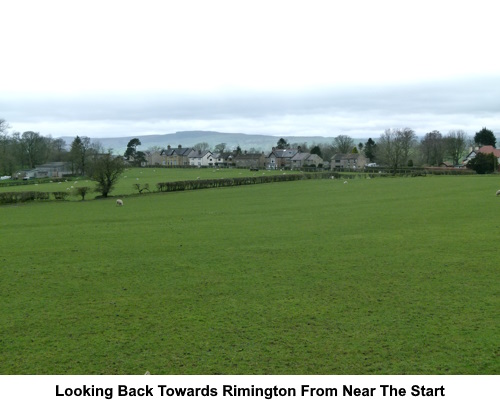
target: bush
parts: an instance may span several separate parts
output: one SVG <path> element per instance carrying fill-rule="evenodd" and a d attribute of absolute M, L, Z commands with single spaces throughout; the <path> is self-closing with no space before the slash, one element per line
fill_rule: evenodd
<path fill-rule="evenodd" d="M 476 173 L 481 174 L 491 173 L 497 171 L 498 163 L 496 158 L 493 153 L 487 154 L 482 153 L 478 152 L 476 156 L 467 163 L 466 167 L 475 171 Z"/>
<path fill-rule="evenodd" d="M 86 193 L 87 195 L 90 190 L 90 187 L 78 187 L 74 190 L 74 194 L 82 197 L 82 201 L 85 200 Z"/>
<path fill-rule="evenodd" d="M 66 191 L 60 191 L 56 192 L 52 192 L 52 194 L 56 200 L 65 200 L 69 195 L 70 194 Z"/>

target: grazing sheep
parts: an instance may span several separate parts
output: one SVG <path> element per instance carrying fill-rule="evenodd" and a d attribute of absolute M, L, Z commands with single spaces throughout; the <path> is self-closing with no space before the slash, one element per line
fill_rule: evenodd
<path fill-rule="evenodd" d="M 123 201 L 121 199 L 117 199 L 116 201 L 116 205 L 119 206 L 123 206 Z"/>
<path fill-rule="evenodd" d="M 496 193 L 496 196 L 500 195 L 500 191 L 499 189 Z"/>
<path fill-rule="evenodd" d="M 344 181 L 344 184 L 348 184 L 348 181 Z"/>

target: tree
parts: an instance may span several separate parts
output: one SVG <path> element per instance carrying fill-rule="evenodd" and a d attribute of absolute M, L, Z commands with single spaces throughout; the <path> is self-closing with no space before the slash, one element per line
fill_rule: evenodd
<path fill-rule="evenodd" d="M 91 144 L 90 138 L 86 137 L 82 137 L 76 136 L 71 145 L 70 152 L 70 160 L 73 166 L 73 172 L 82 175 L 86 175 L 90 155 L 93 150 L 93 146 Z"/>
<path fill-rule="evenodd" d="M 125 150 L 124 156 L 127 160 L 131 160 L 130 159 L 134 160 L 137 152 L 137 146 L 141 145 L 141 141 L 137 138 L 133 138 L 128 142 L 126 152 Z"/>
<path fill-rule="evenodd" d="M 194 150 L 206 151 L 210 149 L 210 147 L 208 143 L 206 142 L 200 142 L 196 144 L 193 147 Z"/>
<path fill-rule="evenodd" d="M 85 198 L 86 194 L 90 191 L 90 187 L 77 187 L 74 192 L 74 194 L 79 196 L 82 197 L 82 201 L 86 199 Z"/>
<path fill-rule="evenodd" d="M 476 133 L 474 137 L 474 141 L 477 145 L 481 146 L 490 145 L 494 147 L 495 147 L 496 143 L 496 139 L 493 132 L 487 128 L 483 127 L 480 131 Z"/>
<path fill-rule="evenodd" d="M 373 162 L 375 158 L 376 144 L 370 137 L 364 146 L 364 151 L 365 157 L 369 159 L 372 163 Z"/>
<path fill-rule="evenodd" d="M 304 143 L 293 143 L 289 145 L 289 148 L 293 149 L 297 149 L 299 151 L 303 153 L 307 153 L 309 150 L 308 145 L 307 147 L 307 142 L 302 142 Z"/>
<path fill-rule="evenodd" d="M 226 148 L 226 143 L 219 143 L 221 144 L 217 144 L 214 149 L 214 152 L 219 153 L 224 153 L 224 152 Z"/>
<path fill-rule="evenodd" d="M 106 198 L 110 192 L 111 192 L 119 178 L 120 174 L 124 171 L 124 165 L 122 156 L 113 157 L 110 152 L 97 157 L 92 163 L 92 167 L 91 176 L 92 180 L 96 181 L 97 183 L 95 190 L 96 191 L 101 193 L 102 197 Z"/>
<path fill-rule="evenodd" d="M 14 138 L 8 136 L 8 131 L 9 125 L 4 119 L 0 119 L 0 174 L 5 175 L 11 175 L 15 171 L 17 166 L 15 156 L 15 142 Z"/>
<path fill-rule="evenodd" d="M 335 136 L 333 143 L 334 150 L 338 153 L 340 153 L 345 154 L 350 153 L 354 146 L 354 142 L 353 139 L 348 136 L 344 135 L 340 135 L 336 137 Z"/>
<path fill-rule="evenodd" d="M 493 171 L 497 171 L 498 163 L 497 159 L 493 153 L 487 154 L 481 153 L 477 153 L 476 156 L 467 163 L 466 167 L 475 171 L 479 174 L 492 173 Z"/>
<path fill-rule="evenodd" d="M 282 138 L 280 138 L 277 143 L 277 149 L 285 149 L 290 148 L 290 145 L 286 139 Z"/>
<path fill-rule="evenodd" d="M 0 118 L 0 136 L 5 136 L 8 134 L 8 130 L 9 126 L 7 122 L 3 119 Z"/>
<path fill-rule="evenodd" d="M 402 164 L 404 165 L 408 164 L 410 154 L 413 147 L 417 139 L 415 133 L 411 128 L 407 128 L 397 130 L 398 136 L 400 140 L 402 148 L 402 160 L 403 158 Z"/>
<path fill-rule="evenodd" d="M 408 158 L 412 147 L 416 139 L 414 131 L 408 128 L 402 129 L 387 129 L 380 137 L 378 145 L 378 150 L 382 163 L 392 168 L 396 173 L 396 170 L 404 165 L 408 164 Z"/>
<path fill-rule="evenodd" d="M 455 131 L 450 131 L 444 139 L 445 143 L 445 147 L 446 153 L 452 160 L 454 165 L 458 165 L 467 148 L 467 135 L 465 131 L 461 130 L 457 130 Z"/>
<path fill-rule="evenodd" d="M 128 142 L 126 151 L 125 151 L 124 155 L 125 159 L 132 162 L 139 167 L 142 163 L 146 162 L 146 157 L 145 153 L 141 151 L 137 151 L 137 146 L 141 145 L 141 141 L 137 138 L 133 138 Z"/>
<path fill-rule="evenodd" d="M 311 154 L 315 154 L 322 158 L 322 152 L 320 146 L 317 145 L 313 147 L 310 152 Z"/>
<path fill-rule="evenodd" d="M 435 130 L 426 134 L 422 140 L 420 144 L 420 149 L 422 153 L 423 159 L 424 162 L 429 165 L 438 165 L 443 163 L 445 147 L 444 142 L 442 135 L 439 131 Z"/>
<path fill-rule="evenodd" d="M 62 161 L 66 159 L 68 153 L 66 147 L 66 143 L 63 139 L 57 138 L 59 139 L 52 139 L 50 136 L 48 139 L 48 155 L 47 159 L 50 161 Z"/>
<path fill-rule="evenodd" d="M 26 131 L 21 135 L 20 144 L 23 157 L 23 161 L 24 161 L 28 164 L 29 168 L 34 168 L 37 164 L 41 164 L 43 161 L 43 157 L 45 153 L 46 143 L 42 136 L 37 132 L 30 131 Z"/>

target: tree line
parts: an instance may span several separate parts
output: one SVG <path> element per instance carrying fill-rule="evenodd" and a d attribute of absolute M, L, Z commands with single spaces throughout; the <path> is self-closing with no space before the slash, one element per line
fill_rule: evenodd
<path fill-rule="evenodd" d="M 396 128 L 385 130 L 375 142 L 371 137 L 364 143 L 355 143 L 354 139 L 346 135 L 338 135 L 331 144 L 321 144 L 308 148 L 307 144 L 291 144 L 282 137 L 277 144 L 278 149 L 298 148 L 302 151 L 317 154 L 325 160 L 330 161 L 335 154 L 361 153 L 372 162 L 394 169 L 410 166 L 438 166 L 446 162 L 456 166 L 460 164 L 470 148 L 488 145 L 496 147 L 496 139 L 494 134 L 491 130 L 484 128 L 477 132 L 474 137 L 470 137 L 464 130 L 453 130 L 444 135 L 436 130 L 429 132 L 419 140 L 412 128 Z M 489 167 L 493 167 L 489 157 L 488 160 Z M 480 155 L 479 159 L 484 159 Z"/>
<path fill-rule="evenodd" d="M 444 135 L 437 130 L 431 131 L 419 140 L 412 128 L 396 128 L 385 130 L 375 141 L 371 137 L 365 142 L 355 143 L 354 139 L 346 135 L 340 135 L 334 138 L 333 142 L 317 144 L 310 146 L 306 143 L 291 143 L 282 137 L 277 143 L 277 149 L 291 148 L 318 155 L 325 161 L 330 161 L 335 154 L 362 153 L 372 162 L 395 169 L 406 166 L 436 166 L 448 161 L 454 165 L 459 165 L 470 147 L 488 145 L 496 146 L 496 138 L 491 130 L 483 128 L 472 137 L 462 130 L 453 130 Z M 93 164 L 98 157 L 112 151 L 105 151 L 100 143 L 89 138 L 76 136 L 69 147 L 63 139 L 54 139 L 49 135 L 44 137 L 37 132 L 32 131 L 8 133 L 9 125 L 4 119 L 0 119 L 0 173 L 10 175 L 20 169 L 30 169 L 47 162 L 56 161 L 70 162 L 73 174 L 92 177 Z M 138 138 L 133 138 L 127 145 L 126 151 L 123 157 L 131 163 L 138 165 L 145 161 L 145 153 L 137 149 L 141 143 Z M 225 143 L 217 144 L 213 152 L 223 152 L 229 149 Z M 193 146 L 194 149 L 209 150 L 209 145 L 203 142 Z M 262 153 L 253 148 L 247 153 Z M 235 150 L 242 152 L 239 146 Z M 155 149 L 162 150 L 161 146 Z"/>

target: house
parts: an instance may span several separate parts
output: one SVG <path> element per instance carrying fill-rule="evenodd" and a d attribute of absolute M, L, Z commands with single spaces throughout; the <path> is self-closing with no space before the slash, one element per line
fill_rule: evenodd
<path fill-rule="evenodd" d="M 161 160 L 161 164 L 166 166 L 173 167 L 185 167 L 189 166 L 189 159 L 188 155 L 194 150 L 191 148 L 182 148 L 182 145 L 178 145 L 178 148 L 172 148 L 169 144 L 167 148 L 160 152 Z"/>
<path fill-rule="evenodd" d="M 188 155 L 189 160 L 189 164 L 190 166 L 201 167 L 206 167 L 213 166 L 213 160 L 209 159 L 212 157 L 212 153 L 210 151 L 192 150 Z"/>
<path fill-rule="evenodd" d="M 500 164 L 500 149 L 497 149 L 490 145 L 486 145 L 479 148 L 477 147 L 471 150 L 468 155 L 467 155 L 463 161 L 463 165 L 465 165 L 477 155 L 477 153 L 488 154 L 492 154 L 496 157 L 499 164 Z"/>
<path fill-rule="evenodd" d="M 318 167 L 319 164 L 323 164 L 323 160 L 319 156 L 315 154 L 306 153 L 302 153 L 298 152 L 300 153 L 295 154 L 291 160 L 291 168 L 294 169 L 305 167 L 309 167 L 313 166 Z"/>
<path fill-rule="evenodd" d="M 156 151 L 152 152 L 148 151 L 145 154 L 146 160 L 146 164 L 149 166 L 154 166 L 161 165 L 163 161 L 163 158 L 160 151 Z"/>
<path fill-rule="evenodd" d="M 292 159 L 296 154 L 300 152 L 300 149 L 277 149 L 273 147 L 272 151 L 266 158 L 266 167 L 269 169 L 273 169 L 292 168 Z"/>
<path fill-rule="evenodd" d="M 235 167 L 248 168 L 264 168 L 266 163 L 266 157 L 264 153 L 246 153 L 235 155 L 233 161 Z"/>
<path fill-rule="evenodd" d="M 53 178 L 62 178 L 63 176 L 67 176 L 72 175 L 71 164 L 67 162 L 50 162 L 45 164 L 36 166 L 34 169 L 20 171 L 14 174 L 13 178 L 20 179 Z"/>
<path fill-rule="evenodd" d="M 322 158 L 319 155 L 315 154 L 310 154 L 308 158 L 305 161 L 305 165 L 310 167 L 313 165 L 317 167 L 324 164 L 324 162 Z"/>
<path fill-rule="evenodd" d="M 363 169 L 369 163 L 369 159 L 362 154 L 356 153 L 350 153 L 348 154 L 337 154 L 332 157 L 331 162 L 331 168 L 334 169 L 354 169 L 352 170 Z"/>
<path fill-rule="evenodd" d="M 213 156 L 213 162 L 215 167 L 223 168 L 226 167 L 232 167 L 233 165 L 233 161 L 234 153 L 232 152 L 225 152 L 221 153 L 214 153 Z"/>

